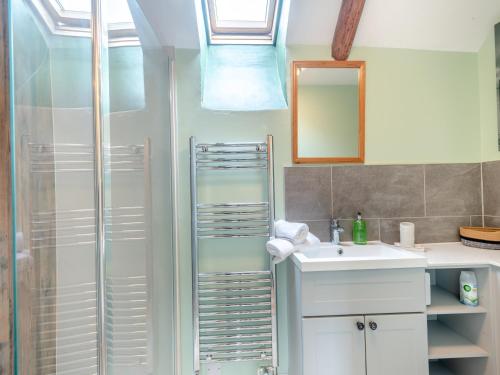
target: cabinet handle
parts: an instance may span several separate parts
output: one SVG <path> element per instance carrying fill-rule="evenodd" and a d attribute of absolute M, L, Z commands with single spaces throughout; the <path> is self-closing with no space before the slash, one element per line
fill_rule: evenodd
<path fill-rule="evenodd" d="M 364 330 L 365 326 L 364 323 L 358 321 L 356 324 L 357 324 L 358 331 L 359 330 L 361 331 Z"/>
<path fill-rule="evenodd" d="M 370 321 L 369 324 L 370 329 L 375 330 L 378 328 L 377 323 L 376 323 L 372 321 Z"/>

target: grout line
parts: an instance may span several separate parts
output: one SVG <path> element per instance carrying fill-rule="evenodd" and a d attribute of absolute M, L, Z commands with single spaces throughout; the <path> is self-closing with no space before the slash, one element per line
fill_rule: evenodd
<path fill-rule="evenodd" d="M 427 210 L 426 185 L 426 166 L 427 165 L 423 164 L 423 189 L 424 211 L 424 215 L 426 218 L 427 214 Z"/>
<path fill-rule="evenodd" d="M 481 163 L 481 169 L 480 167 L 481 173 L 480 172 L 481 178 L 481 202 L 482 216 L 481 214 L 482 220 L 482 225 L 484 228 L 485 224 L 485 214 L 484 195 L 484 190 L 483 171 L 483 164 L 485 163 Z"/>
<path fill-rule="evenodd" d="M 442 218 L 465 218 L 473 216 L 481 216 L 479 215 L 439 215 L 437 216 L 411 216 L 389 217 L 363 217 L 364 220 L 388 220 L 411 219 L 430 219 L 437 218 L 435 219 Z M 315 222 L 330 221 L 326 218 L 321 219 L 292 219 L 292 221 L 297 222 L 297 221 L 301 222 L 306 221 L 311 222 Z M 354 220 L 356 219 L 351 217 L 347 218 L 339 217 L 335 219 L 342 220 Z M 486 216 L 492 216 L 491 214 Z"/>
<path fill-rule="evenodd" d="M 378 240 L 381 241 L 381 221 L 379 217 L 378 222 Z"/>

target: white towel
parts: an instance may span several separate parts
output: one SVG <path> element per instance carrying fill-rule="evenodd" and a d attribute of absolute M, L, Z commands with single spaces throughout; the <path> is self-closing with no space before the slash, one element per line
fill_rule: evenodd
<path fill-rule="evenodd" d="M 275 222 L 275 237 L 280 238 L 286 239 L 290 241 L 295 245 L 303 243 L 306 239 L 309 232 L 309 229 L 307 225 L 303 223 L 299 223 L 289 222 L 283 220 L 279 220 Z"/>
<path fill-rule="evenodd" d="M 304 244 L 307 246 L 315 246 L 320 244 L 321 243 L 320 239 L 310 232 L 309 232 L 307 236 L 306 240 Z"/>
<path fill-rule="evenodd" d="M 272 239 L 266 243 L 266 248 L 269 253 L 273 256 L 273 261 L 275 264 L 279 263 L 283 261 L 295 251 L 295 247 L 290 241 L 283 239 Z"/>

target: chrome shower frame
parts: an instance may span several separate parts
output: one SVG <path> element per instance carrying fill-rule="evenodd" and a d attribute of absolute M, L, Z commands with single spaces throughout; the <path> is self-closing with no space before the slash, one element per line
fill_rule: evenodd
<path fill-rule="evenodd" d="M 103 92 L 102 81 L 102 42 L 104 35 L 102 11 L 102 0 L 92 0 L 92 14 L 91 18 L 92 40 L 92 73 L 93 95 L 93 113 L 95 150 L 94 175 L 95 188 L 94 190 L 96 213 L 96 262 L 97 324 L 97 371 L 98 375 L 107 375 L 107 359 L 106 320 L 106 275 L 105 252 L 105 222 L 104 217 L 105 213 L 104 200 L 104 156 L 103 133 L 104 127 L 103 120 L 102 97 Z"/>

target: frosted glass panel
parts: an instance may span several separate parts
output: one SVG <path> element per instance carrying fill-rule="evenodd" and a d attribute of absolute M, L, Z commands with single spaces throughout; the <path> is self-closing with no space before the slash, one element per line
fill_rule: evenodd
<path fill-rule="evenodd" d="M 215 0 L 217 19 L 219 21 L 241 21 L 266 22 L 267 16 L 268 0 Z"/>

